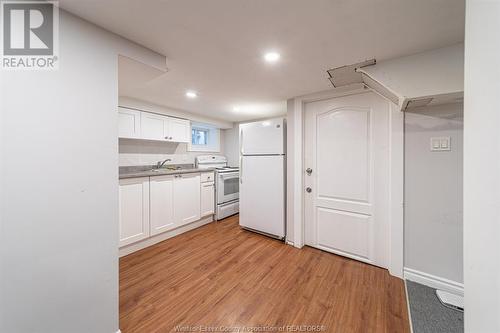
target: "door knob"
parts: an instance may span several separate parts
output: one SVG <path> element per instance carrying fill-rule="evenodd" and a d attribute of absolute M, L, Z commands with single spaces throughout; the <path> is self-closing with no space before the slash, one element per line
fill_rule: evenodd
<path fill-rule="evenodd" d="M 313 190 L 309 187 L 307 187 L 306 190 L 307 193 L 311 193 L 312 191 Z"/>
<path fill-rule="evenodd" d="M 312 169 L 311 168 L 307 168 L 306 171 L 307 174 L 310 175 L 312 174 Z"/>

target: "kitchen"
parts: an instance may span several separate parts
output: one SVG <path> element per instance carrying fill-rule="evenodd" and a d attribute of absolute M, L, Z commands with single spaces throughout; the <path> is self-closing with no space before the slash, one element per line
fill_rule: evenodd
<path fill-rule="evenodd" d="M 229 0 L 202 1 L 64 0 L 35 2 L 1 1 L 2 33 L 0 109 L 0 332 L 76 332 L 251 331 L 398 332 L 498 332 L 498 268 L 490 253 L 498 253 L 498 155 L 497 71 L 500 57 L 498 3 L 486 0 L 371 1 Z M 13 68 L 9 59 L 30 59 L 40 59 L 36 68 Z"/>
<path fill-rule="evenodd" d="M 239 145 L 241 154 L 240 167 L 248 172 L 248 185 L 238 166 L 229 166 L 227 158 L 221 154 L 220 130 L 211 124 L 193 123 L 186 119 L 176 118 L 119 106 L 118 113 L 119 122 L 120 180 L 120 255 L 123 256 L 211 222 L 221 220 L 240 212 L 240 187 L 244 197 L 243 214 L 239 225 L 283 240 L 285 236 L 285 135 L 286 123 L 284 118 L 240 125 Z M 274 191 L 273 196 L 276 200 L 266 200 L 267 204 L 254 202 L 267 190 Z M 274 222 L 259 225 L 262 220 Z M 211 150 L 219 155 L 206 155 Z M 185 150 L 191 156 L 179 154 Z M 277 163 L 271 163 L 274 157 Z M 163 154 L 169 151 L 174 154 Z"/>

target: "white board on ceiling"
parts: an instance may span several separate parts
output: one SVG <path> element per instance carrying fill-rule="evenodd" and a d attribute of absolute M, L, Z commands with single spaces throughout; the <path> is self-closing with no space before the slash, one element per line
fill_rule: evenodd
<path fill-rule="evenodd" d="M 339 67 L 331 69 L 327 71 L 330 77 L 329 79 L 334 87 L 339 87 L 363 82 L 362 74 L 355 69 L 366 66 L 374 65 L 377 61 L 375 59 L 367 60 L 353 64 Z"/>
<path fill-rule="evenodd" d="M 464 44 L 455 44 L 455 45 L 398 58 L 379 62 L 375 65 L 358 68 L 357 71 L 363 74 L 364 80 L 368 86 L 387 98 L 399 105 L 402 110 L 425 105 L 436 105 L 449 103 L 460 102 L 463 96 L 464 64 Z"/>

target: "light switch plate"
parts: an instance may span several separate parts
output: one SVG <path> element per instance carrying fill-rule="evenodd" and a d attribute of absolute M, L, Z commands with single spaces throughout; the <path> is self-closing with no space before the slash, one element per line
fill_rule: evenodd
<path fill-rule="evenodd" d="M 449 137 L 431 137 L 430 142 L 430 147 L 431 151 L 450 151 L 451 149 L 451 138 Z"/>

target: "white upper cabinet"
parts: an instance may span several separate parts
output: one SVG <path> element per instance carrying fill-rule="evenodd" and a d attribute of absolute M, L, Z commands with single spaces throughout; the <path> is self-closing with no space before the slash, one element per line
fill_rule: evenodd
<path fill-rule="evenodd" d="M 149 178 L 134 178 L 132 179 L 124 179 L 120 180 L 119 189 L 119 246 L 127 245 L 149 237 Z"/>
<path fill-rule="evenodd" d="M 174 176 L 174 190 L 173 188 L 174 196 L 174 219 L 176 226 L 181 226 L 200 219 L 200 174 L 183 174 Z"/>
<path fill-rule="evenodd" d="M 132 138 L 136 139 L 141 137 L 141 112 L 139 111 L 123 108 L 119 107 L 118 111 L 119 127 L 119 138 Z"/>
<path fill-rule="evenodd" d="M 188 120 L 169 117 L 146 112 L 141 112 L 141 132 L 140 139 L 173 142 L 179 142 L 186 143 L 190 141 L 190 121 Z"/>
<path fill-rule="evenodd" d="M 150 184 L 150 216 L 151 236 L 156 235 L 169 230 L 175 227 L 173 200 L 173 189 L 174 175 L 169 175 L 167 176 L 161 176 L 151 177 Z"/>
<path fill-rule="evenodd" d="M 166 141 L 165 128 L 165 124 L 168 118 L 165 116 L 144 112 L 141 112 L 141 138 L 148 140 L 157 140 Z"/>
<path fill-rule="evenodd" d="M 188 120 L 173 118 L 168 118 L 168 130 L 167 134 L 171 141 L 187 143 L 190 142 L 190 130 L 191 128 L 190 123 Z"/>

